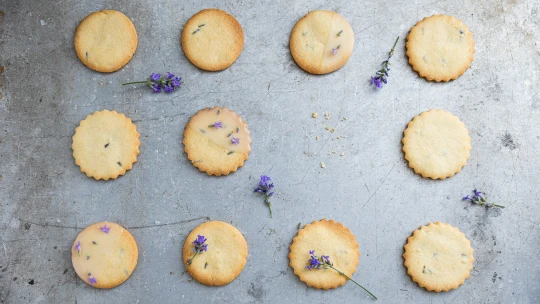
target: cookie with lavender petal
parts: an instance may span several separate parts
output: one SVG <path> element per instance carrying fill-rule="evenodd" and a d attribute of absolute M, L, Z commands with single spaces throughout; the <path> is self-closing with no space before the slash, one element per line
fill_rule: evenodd
<path fill-rule="evenodd" d="M 321 10 L 317 10 L 309 13 L 299 20 L 294 27 L 290 36 L 290 50 L 293 58 L 300 68 L 312 74 L 325 74 L 333 72 L 339 69 L 346 64 L 352 53 L 354 45 L 354 34 L 352 28 L 346 19 L 339 14 L 331 11 Z"/>
<path fill-rule="evenodd" d="M 233 226 L 224 222 L 218 221 L 210 221 L 197 226 L 187 237 L 183 247 L 182 254 L 183 263 L 189 273 L 194 279 L 203 284 L 211 286 L 222 286 L 230 283 L 241 273 L 246 263 L 248 252 L 247 244 L 242 234 Z"/>
<path fill-rule="evenodd" d="M 468 278 L 473 267 L 474 257 L 470 242 L 462 232 L 457 228 L 445 223 L 435 222 L 421 227 L 414 231 L 413 235 L 408 238 L 408 242 L 404 247 L 404 264 L 413 281 L 427 290 L 439 292 L 458 288 Z"/>
<path fill-rule="evenodd" d="M 100 180 L 114 179 L 130 170 L 137 159 L 140 144 L 139 139 L 139 135 L 134 124 L 123 114 L 112 111 L 104 110 L 95 112 L 84 119 L 76 129 L 72 139 L 73 156 L 75 159 L 76 164 L 80 166 L 80 170 L 90 177 Z"/>
<path fill-rule="evenodd" d="M 243 165 L 251 151 L 251 143 L 250 132 L 241 117 L 233 111 L 226 108 L 215 107 L 211 108 L 206 108 L 197 112 L 189 121 L 185 127 L 183 143 L 187 157 L 195 167 L 209 175 L 221 176 L 234 172 Z"/>
<path fill-rule="evenodd" d="M 407 37 L 406 49 L 406 53 L 409 58 L 409 62 L 412 67 L 420 76 L 432 81 L 440 82 L 453 80 L 464 74 L 469 67 L 473 59 L 475 51 L 475 44 L 472 34 L 464 23 L 461 21 L 451 16 L 441 15 L 435 15 L 425 18 L 412 27 Z"/>
<path fill-rule="evenodd" d="M 93 70 L 100 72 L 113 72 L 120 69 L 131 60 L 138 46 L 138 39 L 136 30 L 130 19 L 121 12 L 114 10 L 103 10 L 89 14 L 79 25 L 76 32 L 74 40 L 74 46 L 78 57 L 84 65 Z"/>
<path fill-rule="evenodd" d="M 434 179 L 444 179 L 452 176 L 459 172 L 465 165 L 470 155 L 471 145 L 471 139 L 464 123 L 460 121 L 458 117 L 448 112 L 441 110 L 430 110 L 415 117 L 409 123 L 402 139 L 403 151 L 410 167 L 414 169 L 415 173 L 422 175 L 424 177 Z"/>
<path fill-rule="evenodd" d="M 290 252 L 288 256 L 290 261 L 290 265 L 301 281 L 312 287 L 325 290 L 339 287 L 343 285 L 347 282 L 347 278 L 332 269 L 320 269 L 310 270 L 306 268 L 310 259 L 310 250 L 320 255 L 329 256 L 335 268 L 340 270 L 350 278 L 355 271 L 358 265 L 360 256 L 359 245 L 351 231 L 340 223 L 332 220 L 323 219 L 307 225 L 297 233 L 290 246 Z"/>
<path fill-rule="evenodd" d="M 222 10 L 213 8 L 200 11 L 189 19 L 184 27 L 181 38 L 182 48 L 188 60 L 196 66 L 204 70 L 211 71 L 219 71 L 228 68 L 239 56 L 242 51 L 244 43 L 244 34 L 241 26 L 234 16 Z"/>
<path fill-rule="evenodd" d="M 72 250 L 72 263 L 76 273 L 85 283 L 97 288 L 112 288 L 121 284 L 129 278 L 133 272 L 137 264 L 138 258 L 138 250 L 136 242 L 132 235 L 123 227 L 115 223 L 107 222 L 99 222 L 88 226 L 78 235 L 73 244 Z"/>

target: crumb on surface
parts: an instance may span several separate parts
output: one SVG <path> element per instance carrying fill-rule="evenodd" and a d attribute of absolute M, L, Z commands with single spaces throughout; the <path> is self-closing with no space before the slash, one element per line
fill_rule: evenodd
<path fill-rule="evenodd" d="M 317 118 L 318 117 L 318 113 L 317 112 L 313 112 L 312 114 L 312 118 Z"/>
<path fill-rule="evenodd" d="M 326 167 L 324 162 L 322 162 L 320 163 L 321 167 L 321 168 L 325 168 Z"/>

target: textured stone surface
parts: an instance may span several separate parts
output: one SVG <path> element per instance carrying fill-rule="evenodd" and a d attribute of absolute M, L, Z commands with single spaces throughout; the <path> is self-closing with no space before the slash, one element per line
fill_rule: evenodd
<path fill-rule="evenodd" d="M 373 303 L 366 293 L 352 284 L 327 292 L 307 288 L 288 268 L 287 250 L 298 226 L 324 217 L 345 223 L 360 242 L 361 260 L 354 278 L 378 295 L 381 303 L 540 303 L 540 210 L 538 185 L 540 181 L 540 95 L 538 91 L 540 63 L 540 1 L 377 1 L 363 4 L 352 1 L 244 1 L 240 2 L 120 0 L 114 5 L 101 1 L 60 1 L 0 0 L 0 263 L 0 303 L 171 303 L 220 301 L 230 303 L 321 303 L 338 302 Z M 369 78 L 378 68 L 397 35 L 403 37 L 419 19 L 440 12 L 460 18 L 474 34 L 476 53 L 472 68 L 451 83 L 430 83 L 418 77 L 407 63 L 403 39 L 397 46 L 389 85 L 378 92 L 368 85 Z M 457 290 L 439 294 L 427 292 L 410 280 L 402 263 L 403 246 L 413 230 L 432 221 L 444 221 L 460 228 L 470 239 L 476 259 L 470 279 Z M 408 168 L 401 151 L 401 135 L 410 118 L 430 108 L 443 108 L 460 117 L 471 133 L 473 149 L 467 166 L 457 175 L 441 182 L 423 179 Z M 184 154 L 181 139 L 183 129 L 191 114 L 210 105 L 228 106 L 242 115 L 252 132 L 253 150 L 243 169 L 224 178 L 207 177 L 191 165 Z M 141 154 L 132 171 L 114 181 L 94 181 L 80 172 L 71 155 L 71 137 L 80 120 L 101 109 L 117 110 L 132 118 L 141 134 Z M 139 246 L 139 265 L 130 279 L 120 286 L 108 291 L 92 289 L 77 278 L 71 265 L 70 247 L 78 232 L 89 223 L 110 220 L 129 227 Z M 245 235 L 250 253 L 243 273 L 228 286 L 217 288 L 202 286 L 182 273 L 180 250 L 188 232 L 206 218 L 229 221 Z M 335 9 L 349 20 L 355 32 L 356 42 L 352 57 L 341 70 L 326 76 L 311 76 L 295 66 L 288 49 L 289 34 L 296 21 L 312 9 Z M 103 9 L 119 9 L 133 20 L 139 35 L 139 47 L 130 64 L 114 74 L 95 73 L 79 63 L 72 45 L 76 25 L 90 12 Z M 245 29 L 245 49 L 231 68 L 219 73 L 202 72 L 189 63 L 181 51 L 179 40 L 183 24 L 198 10 L 216 6 L 233 14 Z M 184 88 L 173 94 L 154 94 L 143 88 L 120 87 L 121 82 L 143 79 L 153 72 L 174 72 L 183 76 Z M 261 197 L 252 192 L 260 174 L 268 174 L 275 180 L 274 219 L 270 219 Z M 489 199 L 508 208 L 488 210 L 459 200 L 476 186 L 489 194 Z"/>

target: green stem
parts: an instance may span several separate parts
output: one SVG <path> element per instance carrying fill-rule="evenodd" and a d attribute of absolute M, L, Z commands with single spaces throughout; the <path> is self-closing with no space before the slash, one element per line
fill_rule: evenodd
<path fill-rule="evenodd" d="M 333 269 L 342 275 L 346 277 L 346 278 L 354 283 L 363 289 L 368 293 L 376 300 L 378 300 L 378 298 L 372 293 L 364 287 L 345 274 L 341 271 L 337 269 L 332 266 L 329 266 Z"/>
<path fill-rule="evenodd" d="M 269 209 L 271 219 L 272 218 L 273 218 L 271 206 L 271 204 L 268 199 L 268 197 L 265 197 L 265 202 L 267 205 Z"/>
<path fill-rule="evenodd" d="M 400 37 L 399 35 L 396 39 L 396 40 L 391 51 L 393 52 L 395 48 Z"/>
<path fill-rule="evenodd" d="M 494 206 L 501 208 L 506 208 L 504 206 L 496 204 L 491 205 Z"/>
<path fill-rule="evenodd" d="M 147 81 L 136 81 L 138 82 L 133 82 L 123 83 L 122 85 L 136 84 L 143 83 L 147 83 Z"/>
<path fill-rule="evenodd" d="M 182 272 L 181 276 L 184 275 L 184 274 L 187 270 L 187 266 L 188 268 L 189 264 L 190 266 L 194 258 L 198 253 L 199 252 L 195 252 L 195 253 L 192 257 L 191 259 L 188 259 L 187 264 L 184 271 Z"/>

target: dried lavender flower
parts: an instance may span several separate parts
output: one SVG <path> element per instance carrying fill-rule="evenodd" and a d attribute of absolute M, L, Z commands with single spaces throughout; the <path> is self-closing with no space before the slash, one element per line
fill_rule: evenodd
<path fill-rule="evenodd" d="M 462 200 L 466 200 L 471 202 L 475 204 L 477 204 L 491 208 L 494 207 L 505 208 L 504 206 L 492 203 L 487 202 L 487 199 L 481 194 L 483 193 L 479 191 L 475 188 L 473 191 L 473 196 L 468 195 L 462 198 Z"/>
<path fill-rule="evenodd" d="M 74 248 L 74 249 L 78 251 L 78 256 L 80 256 L 81 252 L 81 245 L 80 241 L 78 241 Z"/>
<path fill-rule="evenodd" d="M 240 144 L 239 143 L 240 139 L 233 136 L 231 139 L 231 143 L 234 145 Z"/>
<path fill-rule="evenodd" d="M 89 278 L 88 280 L 90 284 L 95 285 L 93 284 L 97 283 L 97 279 L 92 276 L 90 272 L 88 274 Z"/>
<path fill-rule="evenodd" d="M 215 127 L 213 128 L 220 129 L 218 128 L 223 128 L 222 122 L 215 122 L 215 123 L 208 126 L 210 128 Z"/>
<path fill-rule="evenodd" d="M 332 48 L 332 51 L 334 55 L 337 55 L 339 48 L 340 50 L 341 45 L 338 45 L 336 48 Z"/>
<path fill-rule="evenodd" d="M 309 250 L 310 257 L 307 263 L 306 269 L 310 270 L 314 269 L 318 270 L 319 269 L 328 269 L 330 268 L 336 271 L 363 289 L 368 293 L 375 299 L 377 300 L 376 296 L 364 287 L 358 283 L 341 271 L 334 267 L 329 258 L 331 257 L 322 255 L 320 258 L 315 254 L 315 250 Z"/>
<path fill-rule="evenodd" d="M 174 75 L 169 72 L 164 76 L 156 73 L 152 73 L 150 77 L 145 81 L 130 82 L 122 84 L 123 85 L 146 83 L 148 87 L 152 89 L 154 93 L 158 93 L 162 91 L 169 93 L 173 92 L 176 87 L 180 88 L 181 84 L 181 78 Z"/>
<path fill-rule="evenodd" d="M 192 262 L 196 255 L 207 251 L 208 244 L 204 243 L 208 240 L 203 236 L 201 235 L 197 235 L 197 237 L 192 243 L 194 246 L 193 250 L 195 251 L 194 255 L 189 259 L 187 261 L 187 266 L 191 265 Z M 183 275 L 187 269 L 181 274 Z"/>
<path fill-rule="evenodd" d="M 261 175 L 260 180 L 258 187 L 253 191 L 256 192 L 264 194 L 264 201 L 267 206 L 268 206 L 270 212 L 270 216 L 272 219 L 272 212 L 271 205 L 270 200 L 269 202 L 270 197 L 274 195 L 274 191 L 273 190 L 274 186 L 272 182 L 270 177 L 265 175 Z"/>
<path fill-rule="evenodd" d="M 110 230 L 110 227 L 107 227 L 107 226 L 105 223 L 103 227 L 100 227 L 100 230 L 105 233 L 108 234 L 109 234 Z"/>
<path fill-rule="evenodd" d="M 389 75 L 388 73 L 390 69 L 390 64 L 389 59 L 393 56 L 394 52 L 394 50 L 400 37 L 398 36 L 391 50 L 388 54 L 388 58 L 384 61 L 382 62 L 380 70 L 376 72 L 376 75 L 371 77 L 371 84 L 373 84 L 379 89 L 383 87 L 383 84 L 387 84 L 387 78 Z"/>

